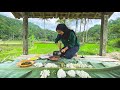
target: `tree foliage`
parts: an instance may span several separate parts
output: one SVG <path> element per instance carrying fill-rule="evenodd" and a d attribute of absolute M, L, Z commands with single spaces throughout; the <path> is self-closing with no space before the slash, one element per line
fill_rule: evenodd
<path fill-rule="evenodd" d="M 23 27 L 22 29 L 23 24 L 22 26 L 23 22 L 22 21 L 14 19 L 4 16 L 0 15 L 0 39 L 5 40 L 22 40 L 22 36 L 23 34 L 22 35 Z M 56 37 L 57 33 L 55 31 L 49 30 L 45 30 L 34 24 L 30 22 L 28 24 L 28 27 L 29 25 L 28 30 L 29 30 L 28 37 L 29 38 L 33 36 L 34 36 L 35 40 L 44 40 L 45 37 L 46 39 L 46 40 L 53 41 Z M 43 34 L 45 34 L 46 31 L 46 38 L 45 35 Z"/>
<path fill-rule="evenodd" d="M 22 26 L 23 22 L 19 20 L 14 19 L 0 15 L 0 39 L 5 40 L 22 40 L 23 35 L 22 33 L 22 29 L 23 31 Z M 33 37 L 34 35 L 34 39 L 37 40 L 43 40 L 54 41 L 57 35 L 57 32 L 51 30 L 45 29 L 45 30 L 34 24 L 29 22 L 28 25 L 29 25 L 28 30 L 29 30 L 28 37 L 29 38 Z M 99 42 L 100 38 L 100 33 L 101 25 L 97 25 L 97 24 L 95 25 L 88 30 L 87 31 L 85 30 L 77 33 L 77 36 L 80 42 L 84 41 L 82 40 L 83 38 L 83 34 L 86 33 L 87 35 L 87 41 L 90 42 Z M 115 39 L 120 38 L 120 18 L 115 19 L 117 20 L 110 20 L 108 23 L 108 40 L 112 40 Z M 56 22 L 59 23 L 64 23 L 68 24 L 65 19 L 60 19 Z M 67 21 L 71 22 L 70 20 Z M 85 39 L 85 34 L 84 37 Z M 118 44 L 119 46 L 119 41 Z"/>
<path fill-rule="evenodd" d="M 119 39 L 120 37 L 120 18 L 115 19 L 117 20 L 110 20 L 108 23 L 108 41 L 115 39 Z M 94 25 L 93 27 L 89 28 L 87 35 L 88 37 L 88 42 L 96 42 L 100 40 L 100 33 L 101 25 L 96 25 L 98 24 Z M 87 32 L 85 31 L 77 33 L 79 40 L 82 42 L 83 33 Z"/>

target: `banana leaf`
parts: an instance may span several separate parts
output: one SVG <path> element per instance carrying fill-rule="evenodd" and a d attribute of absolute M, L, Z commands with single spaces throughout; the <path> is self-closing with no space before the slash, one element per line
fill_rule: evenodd
<path fill-rule="evenodd" d="M 15 69 L 11 68 L 13 69 L 10 68 L 2 69 L 2 71 L 0 67 L 0 78 L 40 78 L 40 71 L 44 70 L 45 69 L 50 70 L 51 73 L 49 77 L 47 78 L 57 78 L 57 71 L 60 69 L 58 68 L 15 68 L 17 69 L 13 68 Z M 76 69 L 64 68 L 62 69 L 66 71 L 71 70 L 83 70 L 90 74 L 91 77 L 94 78 L 120 78 L 120 66 L 115 66 L 117 67 L 106 68 L 98 69 L 94 69 L 82 68 Z M 69 77 L 68 74 L 66 78 L 72 78 L 70 77 Z M 74 78 L 78 78 L 80 77 L 76 77 Z"/>
<path fill-rule="evenodd" d="M 9 69 L 11 70 L 0 70 L 0 78 L 22 78 L 23 76 L 23 79 L 26 75 L 30 74 L 31 70 L 19 70 L 15 69 L 17 70 L 13 69 Z"/>
<path fill-rule="evenodd" d="M 42 67 L 42 68 L 31 66 L 32 67 L 23 68 L 17 67 L 16 64 L 18 61 L 15 61 L 11 63 L 4 63 L 0 64 L 0 78 L 40 78 L 40 72 L 45 69 L 50 70 L 50 76 L 47 78 L 57 78 L 57 70 L 58 72 L 59 68 L 46 68 Z M 91 65 L 95 68 L 79 68 L 75 69 L 65 68 L 61 68 L 66 71 L 71 70 L 83 70 L 87 72 L 92 78 L 120 78 L 120 66 L 116 66 L 114 65 L 110 67 L 110 66 L 108 67 L 106 63 L 96 62 L 98 63 L 92 62 L 84 62 L 87 63 L 89 65 Z M 75 63 L 79 62 L 74 60 L 74 62 L 72 62 L 72 59 L 71 61 L 69 60 L 65 61 L 65 60 L 62 61 L 62 60 L 59 62 L 53 62 L 57 64 L 61 62 L 70 63 Z M 71 78 L 71 77 L 67 75 L 66 79 L 67 78 Z M 75 78 L 81 78 L 77 76 L 76 76 Z M 41 60 L 37 61 L 35 62 L 41 62 L 39 61 Z M 44 62 L 45 64 L 45 61 L 41 61 Z M 51 62 L 50 60 L 49 62 Z"/>

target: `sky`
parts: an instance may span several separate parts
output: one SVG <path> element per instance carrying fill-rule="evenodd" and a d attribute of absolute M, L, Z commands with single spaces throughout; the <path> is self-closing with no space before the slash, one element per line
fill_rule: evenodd
<path fill-rule="evenodd" d="M 52 19 L 45 20 L 45 29 L 47 29 L 55 31 L 56 27 L 58 23 L 55 22 L 59 19 L 54 18 Z M 44 29 L 44 20 L 39 18 L 30 18 L 28 19 L 30 23 L 31 22 L 39 26 Z M 91 21 L 87 24 L 86 28 L 87 30 L 91 27 L 92 27 L 96 24 L 100 24 L 101 22 L 101 20 L 99 19 L 91 19 Z M 120 17 L 120 12 L 114 12 L 110 18 L 109 19 L 109 20 L 113 19 L 112 20 L 118 19 L 116 18 Z M 15 19 L 15 18 L 11 12 L 0 12 L 0 14 L 8 17 L 13 18 Z M 70 23 L 68 23 L 68 27 L 71 29 L 75 30 L 75 21 L 74 21 Z M 79 23 L 77 30 L 78 31 L 79 31 L 80 25 Z M 82 32 L 83 30 L 83 24 L 82 26 Z M 18 20 L 23 20 L 21 19 L 16 19 Z M 80 22 L 81 21 L 77 22 L 80 23 Z"/>

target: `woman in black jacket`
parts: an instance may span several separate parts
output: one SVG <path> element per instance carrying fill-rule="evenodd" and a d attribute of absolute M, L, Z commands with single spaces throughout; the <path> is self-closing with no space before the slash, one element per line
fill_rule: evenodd
<path fill-rule="evenodd" d="M 65 24 L 58 24 L 56 28 L 56 30 L 58 33 L 56 40 L 55 38 L 55 43 L 58 43 L 59 40 L 61 40 L 64 46 L 61 50 L 62 56 L 63 56 L 68 59 L 71 59 L 76 53 L 77 52 L 79 51 L 80 44 L 74 31 L 69 29 Z"/>

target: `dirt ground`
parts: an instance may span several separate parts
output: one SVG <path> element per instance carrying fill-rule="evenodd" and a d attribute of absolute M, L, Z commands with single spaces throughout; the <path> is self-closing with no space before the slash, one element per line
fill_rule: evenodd
<path fill-rule="evenodd" d="M 105 55 L 111 58 L 120 60 L 120 52 L 113 52 L 112 53 L 108 53 Z"/>

